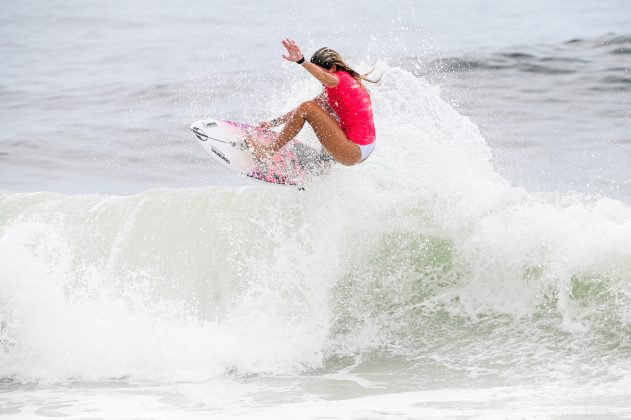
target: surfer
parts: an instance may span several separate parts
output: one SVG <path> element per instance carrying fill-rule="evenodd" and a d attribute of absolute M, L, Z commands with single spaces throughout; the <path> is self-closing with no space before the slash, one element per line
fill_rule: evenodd
<path fill-rule="evenodd" d="M 347 65 L 338 52 L 326 47 L 318 49 L 307 62 L 295 41 L 288 38 L 281 42 L 287 51 L 287 55 L 281 55 L 284 59 L 301 65 L 324 86 L 324 91 L 314 99 L 304 102 L 295 109 L 277 118 L 259 124 L 260 129 L 285 125 L 273 144 L 265 145 L 252 141 L 248 142 L 254 150 L 255 157 L 266 160 L 283 147 L 300 132 L 306 121 L 310 124 L 323 147 L 336 161 L 345 165 L 353 165 L 364 161 L 372 152 L 375 146 L 376 137 L 370 98 L 367 89 L 362 85 L 362 80 L 375 82 L 358 73 Z"/>

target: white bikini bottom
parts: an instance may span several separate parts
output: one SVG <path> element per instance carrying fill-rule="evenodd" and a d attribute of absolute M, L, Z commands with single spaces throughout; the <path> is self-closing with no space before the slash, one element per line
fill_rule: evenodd
<path fill-rule="evenodd" d="M 375 147 L 377 141 L 373 141 L 372 143 L 365 145 L 358 145 L 360 149 L 361 153 L 361 161 L 363 161 L 369 157 L 369 156 L 373 151 Z"/>

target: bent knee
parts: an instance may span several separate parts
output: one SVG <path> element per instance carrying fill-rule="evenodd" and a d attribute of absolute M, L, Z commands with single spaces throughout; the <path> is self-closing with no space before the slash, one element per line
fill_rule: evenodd
<path fill-rule="evenodd" d="M 304 116 L 310 113 L 317 112 L 318 109 L 320 109 L 319 105 L 314 101 L 312 100 L 311 100 L 303 102 L 298 108 L 299 113 Z"/>

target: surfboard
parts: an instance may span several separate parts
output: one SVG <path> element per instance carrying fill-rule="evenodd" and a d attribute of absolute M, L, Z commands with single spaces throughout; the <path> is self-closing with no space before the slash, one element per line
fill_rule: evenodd
<path fill-rule="evenodd" d="M 264 129 L 240 122 L 207 118 L 193 123 L 190 127 L 202 149 L 215 160 L 234 172 L 244 175 L 258 181 L 274 184 L 293 186 L 301 186 L 307 183 L 315 176 L 319 176 L 329 173 L 334 161 L 323 149 L 317 149 L 299 140 L 294 139 L 267 161 L 257 160 L 245 142 L 246 137 L 250 137 L 256 141 L 265 144 L 273 142 L 279 134 L 272 130 Z"/>

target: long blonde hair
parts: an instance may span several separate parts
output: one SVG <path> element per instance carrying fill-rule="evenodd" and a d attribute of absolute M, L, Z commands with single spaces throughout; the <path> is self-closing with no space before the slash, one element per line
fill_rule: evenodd
<path fill-rule="evenodd" d="M 374 71 L 374 68 L 369 72 L 365 74 L 360 74 L 349 66 L 343 59 L 339 53 L 334 50 L 327 47 L 322 47 L 315 52 L 311 57 L 310 62 L 329 71 L 334 64 L 338 70 L 346 71 L 362 85 L 362 80 L 364 80 L 372 83 L 376 83 L 380 81 L 381 77 L 377 80 L 373 80 L 367 77 L 370 74 Z"/>

